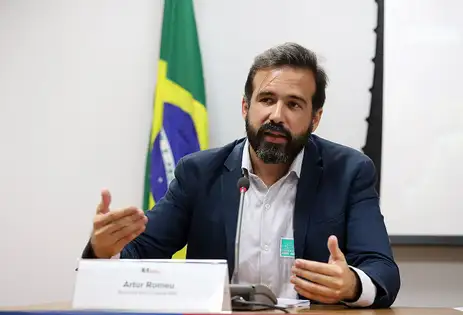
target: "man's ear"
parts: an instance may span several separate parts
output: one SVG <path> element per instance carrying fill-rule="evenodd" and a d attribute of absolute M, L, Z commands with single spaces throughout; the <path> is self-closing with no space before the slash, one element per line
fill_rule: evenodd
<path fill-rule="evenodd" d="M 319 108 L 313 115 L 312 120 L 312 127 L 313 125 L 312 131 L 313 133 L 317 129 L 321 119 L 323 112 L 323 108 Z"/>
<path fill-rule="evenodd" d="M 247 102 L 245 97 L 243 97 L 242 100 L 242 116 L 244 120 L 247 115 L 249 107 L 248 102 Z"/>

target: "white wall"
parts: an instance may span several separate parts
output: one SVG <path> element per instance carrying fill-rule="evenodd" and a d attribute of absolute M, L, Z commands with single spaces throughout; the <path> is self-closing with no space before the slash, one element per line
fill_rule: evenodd
<path fill-rule="evenodd" d="M 0 141 L 2 147 L 0 162 L 1 238 L 0 283 L 9 284 L 0 288 L 0 305 L 15 305 L 69 300 L 72 295 L 75 263 L 90 233 L 92 216 L 102 187 L 109 187 L 113 193 L 114 206 L 141 205 L 145 151 L 148 138 L 162 15 L 162 1 L 83 0 L 71 2 L 49 0 L 40 2 L 21 0 L 2 0 L 0 14 Z M 240 103 L 245 77 L 254 55 L 271 45 L 286 41 L 297 41 L 319 52 L 331 78 L 327 105 L 319 134 L 357 148 L 362 147 L 366 128 L 364 117 L 368 113 L 370 84 L 373 69 L 374 37 L 372 29 L 376 22 L 374 1 L 366 0 L 349 3 L 337 0 L 298 1 L 291 7 L 263 0 L 226 2 L 198 0 L 195 3 L 205 71 L 212 146 L 221 145 L 243 135 L 243 123 L 240 116 Z M 463 283 L 462 258 L 455 258 L 456 252 L 436 249 L 430 257 L 399 250 L 398 257 L 405 283 L 397 304 L 422 305 L 425 301 L 420 297 L 432 294 L 435 298 L 430 304 L 458 305 L 461 294 L 446 288 L 436 290 L 434 277 L 423 277 L 423 272 L 442 276 L 441 284 Z"/>
<path fill-rule="evenodd" d="M 382 206 L 390 233 L 394 235 L 463 235 L 462 221 L 463 217 L 460 180 L 463 176 L 463 108 L 461 104 L 461 74 L 463 70 L 463 20 L 461 16 L 463 1 L 459 0 L 385 0 L 385 6 L 383 124 L 381 196 Z"/>
<path fill-rule="evenodd" d="M 0 230 L 0 283 L 4 283 L 0 289 L 0 305 L 24 304 L 71 299 L 76 261 L 90 233 L 92 218 L 101 188 L 108 187 L 113 191 L 115 207 L 130 205 L 141 205 L 144 170 L 144 155 L 149 138 L 150 115 L 159 46 L 161 15 L 160 1 L 87 0 L 71 1 L 52 0 L 42 1 L 11 1 L 1 1 L 0 20 L 0 197 L 2 208 L 0 215 L 2 226 Z"/>

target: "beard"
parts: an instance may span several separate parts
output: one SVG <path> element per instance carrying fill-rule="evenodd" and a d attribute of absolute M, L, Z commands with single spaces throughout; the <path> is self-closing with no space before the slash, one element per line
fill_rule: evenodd
<path fill-rule="evenodd" d="M 294 135 L 280 124 L 276 124 L 272 122 L 264 124 L 257 130 L 250 123 L 247 115 L 245 119 L 246 134 L 249 142 L 259 158 L 266 164 L 287 164 L 293 161 L 307 143 L 313 129 L 313 124 L 311 123 L 308 129 L 304 134 Z M 274 143 L 265 140 L 265 136 L 270 132 L 276 132 L 286 139 L 286 143 Z"/>

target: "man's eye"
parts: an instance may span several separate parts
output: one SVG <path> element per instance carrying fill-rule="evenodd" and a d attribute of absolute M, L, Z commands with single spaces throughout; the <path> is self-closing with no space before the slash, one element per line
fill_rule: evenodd
<path fill-rule="evenodd" d="M 270 104 L 274 101 L 270 98 L 265 98 L 261 99 L 262 104 L 263 103 Z"/>

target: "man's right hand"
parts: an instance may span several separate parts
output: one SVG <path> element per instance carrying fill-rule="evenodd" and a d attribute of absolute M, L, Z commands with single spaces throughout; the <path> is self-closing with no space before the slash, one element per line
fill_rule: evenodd
<path fill-rule="evenodd" d="M 101 194 L 101 201 L 98 207 L 93 223 L 93 230 L 91 238 L 91 243 L 94 254 L 98 258 L 109 258 L 121 252 L 123 248 L 145 230 L 147 219 L 143 211 L 135 207 L 130 207 L 110 212 L 109 208 L 111 201 L 111 196 L 109 191 L 103 190 Z"/>

